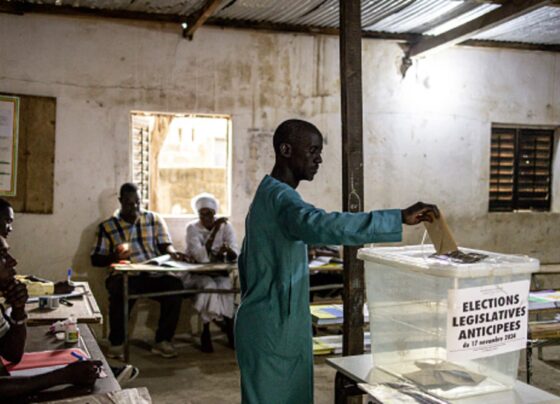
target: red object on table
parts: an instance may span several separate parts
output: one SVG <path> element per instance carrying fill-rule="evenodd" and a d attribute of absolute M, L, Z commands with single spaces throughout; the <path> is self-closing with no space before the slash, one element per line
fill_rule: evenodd
<path fill-rule="evenodd" d="M 72 355 L 72 351 L 76 355 L 85 359 L 89 359 L 89 357 L 82 349 L 76 348 L 72 348 L 70 349 L 66 349 L 46 351 L 24 353 L 22 360 L 16 364 L 11 363 L 2 358 L 2 363 L 8 371 L 16 371 L 64 365 L 72 363 L 79 360 L 77 357 Z"/>

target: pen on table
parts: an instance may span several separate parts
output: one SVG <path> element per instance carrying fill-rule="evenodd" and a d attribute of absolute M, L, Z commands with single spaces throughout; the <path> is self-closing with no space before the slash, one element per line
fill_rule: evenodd
<path fill-rule="evenodd" d="M 59 301 L 60 303 L 69 307 L 72 307 L 73 305 L 73 303 L 69 301 L 65 298 L 60 298 Z"/>
<path fill-rule="evenodd" d="M 72 268 L 68 268 L 67 273 L 67 280 L 68 284 L 72 284 L 71 278 L 72 274 Z"/>
<path fill-rule="evenodd" d="M 72 357 L 73 356 L 79 360 L 80 361 L 82 361 L 86 359 L 81 355 L 73 351 L 71 353 Z"/>

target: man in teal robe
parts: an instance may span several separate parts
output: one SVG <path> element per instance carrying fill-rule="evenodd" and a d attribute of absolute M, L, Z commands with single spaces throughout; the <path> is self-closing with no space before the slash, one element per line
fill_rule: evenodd
<path fill-rule="evenodd" d="M 361 213 L 327 212 L 303 201 L 295 190 L 301 180 L 312 180 L 322 162 L 322 135 L 314 125 L 301 120 L 287 120 L 278 127 L 273 138 L 276 160 L 272 173 L 264 178 L 258 188 L 246 219 L 246 231 L 239 260 L 239 270 L 241 289 L 241 302 L 235 323 L 235 338 L 237 358 L 241 373 L 242 403 L 259 403 L 304 404 L 313 402 L 313 364 L 311 322 L 309 307 L 309 274 L 307 256 L 307 244 L 333 244 L 356 245 L 374 242 L 396 242 L 401 240 L 402 223 L 415 224 L 425 220 L 431 221 L 431 214 L 439 216 L 436 206 L 418 203 L 405 210 L 396 209 Z"/>

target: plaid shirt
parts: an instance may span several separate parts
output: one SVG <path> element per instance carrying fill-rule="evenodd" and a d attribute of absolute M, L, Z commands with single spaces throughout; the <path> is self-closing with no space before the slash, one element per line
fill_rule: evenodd
<path fill-rule="evenodd" d="M 114 253 L 117 245 L 128 242 L 131 253 L 129 260 L 133 263 L 139 263 L 150 259 L 156 257 L 161 254 L 158 248 L 158 244 L 172 244 L 168 231 L 167 226 L 164 221 L 158 214 L 148 211 L 141 211 L 135 223 L 131 224 L 120 217 L 120 210 L 114 216 L 100 224 L 97 231 L 96 240 L 91 255 L 101 255 L 108 256 Z"/>

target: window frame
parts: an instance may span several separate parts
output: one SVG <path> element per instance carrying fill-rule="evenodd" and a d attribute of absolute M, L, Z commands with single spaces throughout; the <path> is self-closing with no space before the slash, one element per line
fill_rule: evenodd
<path fill-rule="evenodd" d="M 555 154 L 555 150 L 558 127 L 548 126 L 514 125 L 508 124 L 492 124 L 490 142 L 489 174 L 488 209 L 489 213 L 529 211 L 534 212 L 552 212 L 554 186 L 553 169 Z M 547 200 L 537 198 L 520 200 L 520 179 L 523 179 L 520 154 L 523 141 L 530 137 L 548 136 L 548 159 L 546 168 L 547 172 L 546 177 L 548 189 L 548 196 Z M 500 170 L 504 165 L 500 165 L 500 158 L 507 159 L 507 157 L 501 157 L 502 143 L 498 140 L 498 148 L 494 149 L 495 136 L 511 134 L 513 139 L 512 193 L 511 200 L 500 200 L 493 197 L 492 185 L 497 183 L 497 196 L 500 192 Z M 536 154 L 533 158 L 533 168 L 536 169 L 539 158 Z M 498 167 L 498 173 L 493 174 L 493 167 Z M 538 151 L 537 141 L 535 141 L 534 152 Z M 532 184 L 534 189 L 536 181 L 536 177 Z M 493 153 L 498 153 L 498 157 L 494 157 Z M 538 174 L 533 174 L 534 178 Z"/>
<path fill-rule="evenodd" d="M 232 152 L 232 137 L 233 118 L 231 114 L 197 113 L 182 112 L 180 113 L 169 112 L 149 111 L 132 110 L 129 114 L 130 119 L 129 132 L 129 136 L 130 176 L 133 182 L 137 184 L 139 189 L 142 203 L 144 209 L 150 210 L 150 176 L 153 174 L 149 172 L 149 157 L 144 163 L 148 168 L 148 176 L 142 176 L 147 183 L 138 183 L 138 177 L 135 173 L 135 159 L 133 117 L 135 115 L 155 116 L 162 115 L 169 115 L 180 118 L 194 118 L 198 117 L 209 118 L 219 118 L 227 120 L 226 146 L 226 190 L 225 194 L 228 199 L 228 208 L 221 216 L 226 217 L 230 217 L 232 213 L 233 176 L 232 175 L 233 171 Z M 195 213 L 177 214 L 157 212 L 165 218 L 178 219 L 194 219 L 198 217 Z M 149 149 L 151 142 L 150 133 L 146 134 L 148 149 L 147 155 L 150 155 Z"/>

